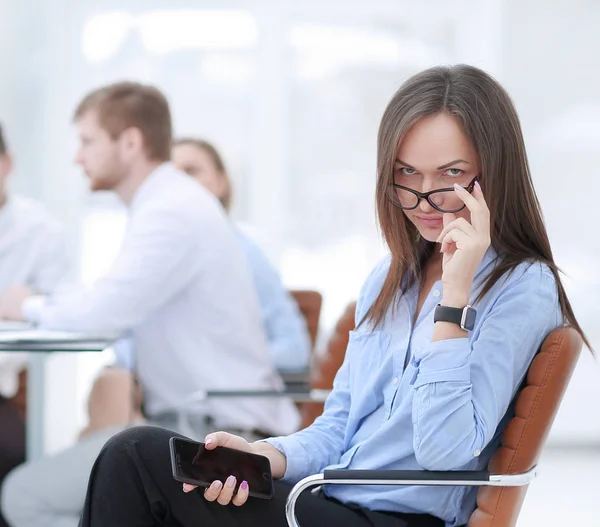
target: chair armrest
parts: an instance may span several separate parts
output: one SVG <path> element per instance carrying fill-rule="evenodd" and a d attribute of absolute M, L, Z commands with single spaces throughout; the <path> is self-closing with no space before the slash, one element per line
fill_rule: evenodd
<path fill-rule="evenodd" d="M 487 471 L 430 471 L 408 470 L 327 470 L 322 474 L 313 475 L 303 479 L 292 488 L 286 502 L 286 517 L 289 527 L 300 527 L 295 515 L 295 505 L 301 493 L 308 488 L 327 484 L 350 485 L 396 485 L 447 486 L 526 486 L 535 478 L 537 471 L 535 466 L 526 472 L 518 474 L 491 474 Z"/>
<path fill-rule="evenodd" d="M 490 475 L 488 471 L 436 471 L 414 470 L 345 470 L 325 470 L 323 476 L 325 480 L 351 480 L 361 481 L 369 480 L 392 481 L 402 480 L 418 482 L 434 481 L 447 481 L 468 480 L 480 482 L 484 482 L 489 481 Z"/>
<path fill-rule="evenodd" d="M 241 398 L 252 397 L 271 398 L 284 397 L 289 398 L 297 402 L 304 402 L 308 401 L 317 402 L 324 402 L 330 394 L 330 390 L 314 389 L 308 389 L 304 390 L 216 390 L 198 391 L 185 398 L 184 406 L 189 406 L 186 403 L 192 404 L 204 401 L 210 398 Z"/>
<path fill-rule="evenodd" d="M 307 368 L 303 370 L 285 371 L 287 370 L 278 370 L 278 374 L 286 385 L 298 385 L 309 386 L 310 380 L 310 370 L 311 369 Z"/>

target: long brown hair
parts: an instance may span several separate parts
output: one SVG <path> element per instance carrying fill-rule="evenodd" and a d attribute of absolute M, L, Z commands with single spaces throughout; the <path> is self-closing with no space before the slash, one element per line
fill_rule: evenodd
<path fill-rule="evenodd" d="M 222 157 L 216 148 L 212 144 L 205 140 L 199 138 L 185 137 L 186 138 L 175 139 L 173 142 L 173 146 L 189 145 L 204 151 L 208 154 L 215 166 L 215 167 L 225 182 L 225 190 L 223 195 L 219 197 L 219 200 L 226 211 L 230 212 L 232 197 L 232 186 Z"/>
<path fill-rule="evenodd" d="M 538 199 L 534 190 L 518 116 L 509 95 L 492 77 L 480 69 L 466 65 L 430 68 L 408 79 L 394 95 L 383 114 L 378 136 L 376 205 L 381 231 L 391 253 L 391 265 L 379 295 L 364 317 L 376 326 L 380 324 L 389 308 L 394 308 L 396 299 L 410 287 L 421 280 L 423 266 L 432 253 L 434 244 L 421 239 L 416 228 L 387 197 L 393 178 L 394 162 L 400 143 L 409 129 L 422 118 L 441 112 L 447 112 L 456 118 L 479 155 L 481 163 L 480 179 L 491 214 L 491 243 L 499 256 L 498 264 L 486 279 L 477 299 L 483 297 L 504 274 L 512 272 L 522 262 L 541 262 L 549 267 L 555 277 L 560 305 L 565 322 L 578 331 L 590 349 L 590 345 L 575 316 L 559 276 L 559 270 L 554 262 Z"/>

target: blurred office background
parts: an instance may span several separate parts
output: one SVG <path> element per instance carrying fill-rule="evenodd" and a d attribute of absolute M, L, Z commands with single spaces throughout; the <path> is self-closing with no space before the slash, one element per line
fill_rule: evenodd
<path fill-rule="evenodd" d="M 86 91 L 112 81 L 128 79 L 152 82 L 165 91 L 172 105 L 176 135 L 204 136 L 222 150 L 234 183 L 234 216 L 252 231 L 279 268 L 288 287 L 317 289 L 324 295 L 321 336 L 325 338 L 346 304 L 357 296 L 362 281 L 384 251 L 375 223 L 374 200 L 376 137 L 380 117 L 389 98 L 407 76 L 437 63 L 469 62 L 493 73 L 512 94 L 521 116 L 534 177 L 559 265 L 567 275 L 566 283 L 577 315 L 592 343 L 600 351 L 598 245 L 600 179 L 596 173 L 600 142 L 600 3 L 595 0 L 249 0 L 60 0 L 0 0 L 0 118 L 17 162 L 11 188 L 42 201 L 67 227 L 69 246 L 83 280 L 90 282 L 107 268 L 119 247 L 127 215 L 113 195 L 89 195 L 85 178 L 72 162 L 77 140 L 71 122 L 74 106 Z M 558 455 L 548 474 L 564 491 L 590 467 L 600 468 L 600 370 L 589 353 L 584 352 L 548 444 Z M 48 404 L 61 409 L 47 425 L 47 446 L 52 452 L 72 442 L 85 417 L 84 404 L 92 377 L 108 356 L 53 356 Z M 545 499 L 556 504 L 562 490 L 539 483 L 539 491 L 525 507 L 523 525 L 535 525 Z M 583 504 L 600 497 L 600 484 L 590 475 L 577 494 Z M 600 525 L 600 506 L 594 518 L 588 525 Z M 552 507 L 548 516 L 563 525 Z"/>

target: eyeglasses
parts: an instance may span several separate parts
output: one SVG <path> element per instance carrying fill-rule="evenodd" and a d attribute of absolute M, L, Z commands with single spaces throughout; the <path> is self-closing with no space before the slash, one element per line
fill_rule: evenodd
<path fill-rule="evenodd" d="M 454 188 L 444 188 L 422 193 L 404 186 L 393 183 L 392 182 L 388 196 L 393 205 L 404 210 L 414 210 L 419 204 L 422 199 L 426 199 L 431 206 L 438 211 L 444 213 L 453 213 L 458 212 L 465 208 L 465 204 L 456 194 Z M 478 176 L 477 175 L 465 189 L 470 193 L 473 191 L 475 182 Z"/>

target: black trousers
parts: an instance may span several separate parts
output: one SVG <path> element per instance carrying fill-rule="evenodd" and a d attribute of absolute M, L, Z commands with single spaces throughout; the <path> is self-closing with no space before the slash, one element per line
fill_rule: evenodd
<path fill-rule="evenodd" d="M 286 499 L 292 486 L 275 481 L 275 496 L 271 501 L 252 498 L 242 507 L 232 505 L 222 506 L 215 502 L 208 502 L 204 499 L 202 488 L 187 494 L 182 491 L 182 484 L 173 479 L 172 475 L 168 442 L 175 433 L 155 427 L 137 427 L 122 432 L 109 440 L 100 454 L 91 473 L 83 515 L 79 527 L 149 527 L 153 526 L 176 527 L 287 527 L 284 511 Z M 409 515 L 371 511 L 360 507 L 348 506 L 305 491 L 297 502 L 296 514 L 302 527 L 443 527 L 443 520 L 427 515 Z"/>
<path fill-rule="evenodd" d="M 0 397 L 0 484 L 11 470 L 25 461 L 25 425 L 22 417 L 13 402 L 1 396 Z M 0 527 L 8 527 L 8 524 L 0 513 Z"/>

